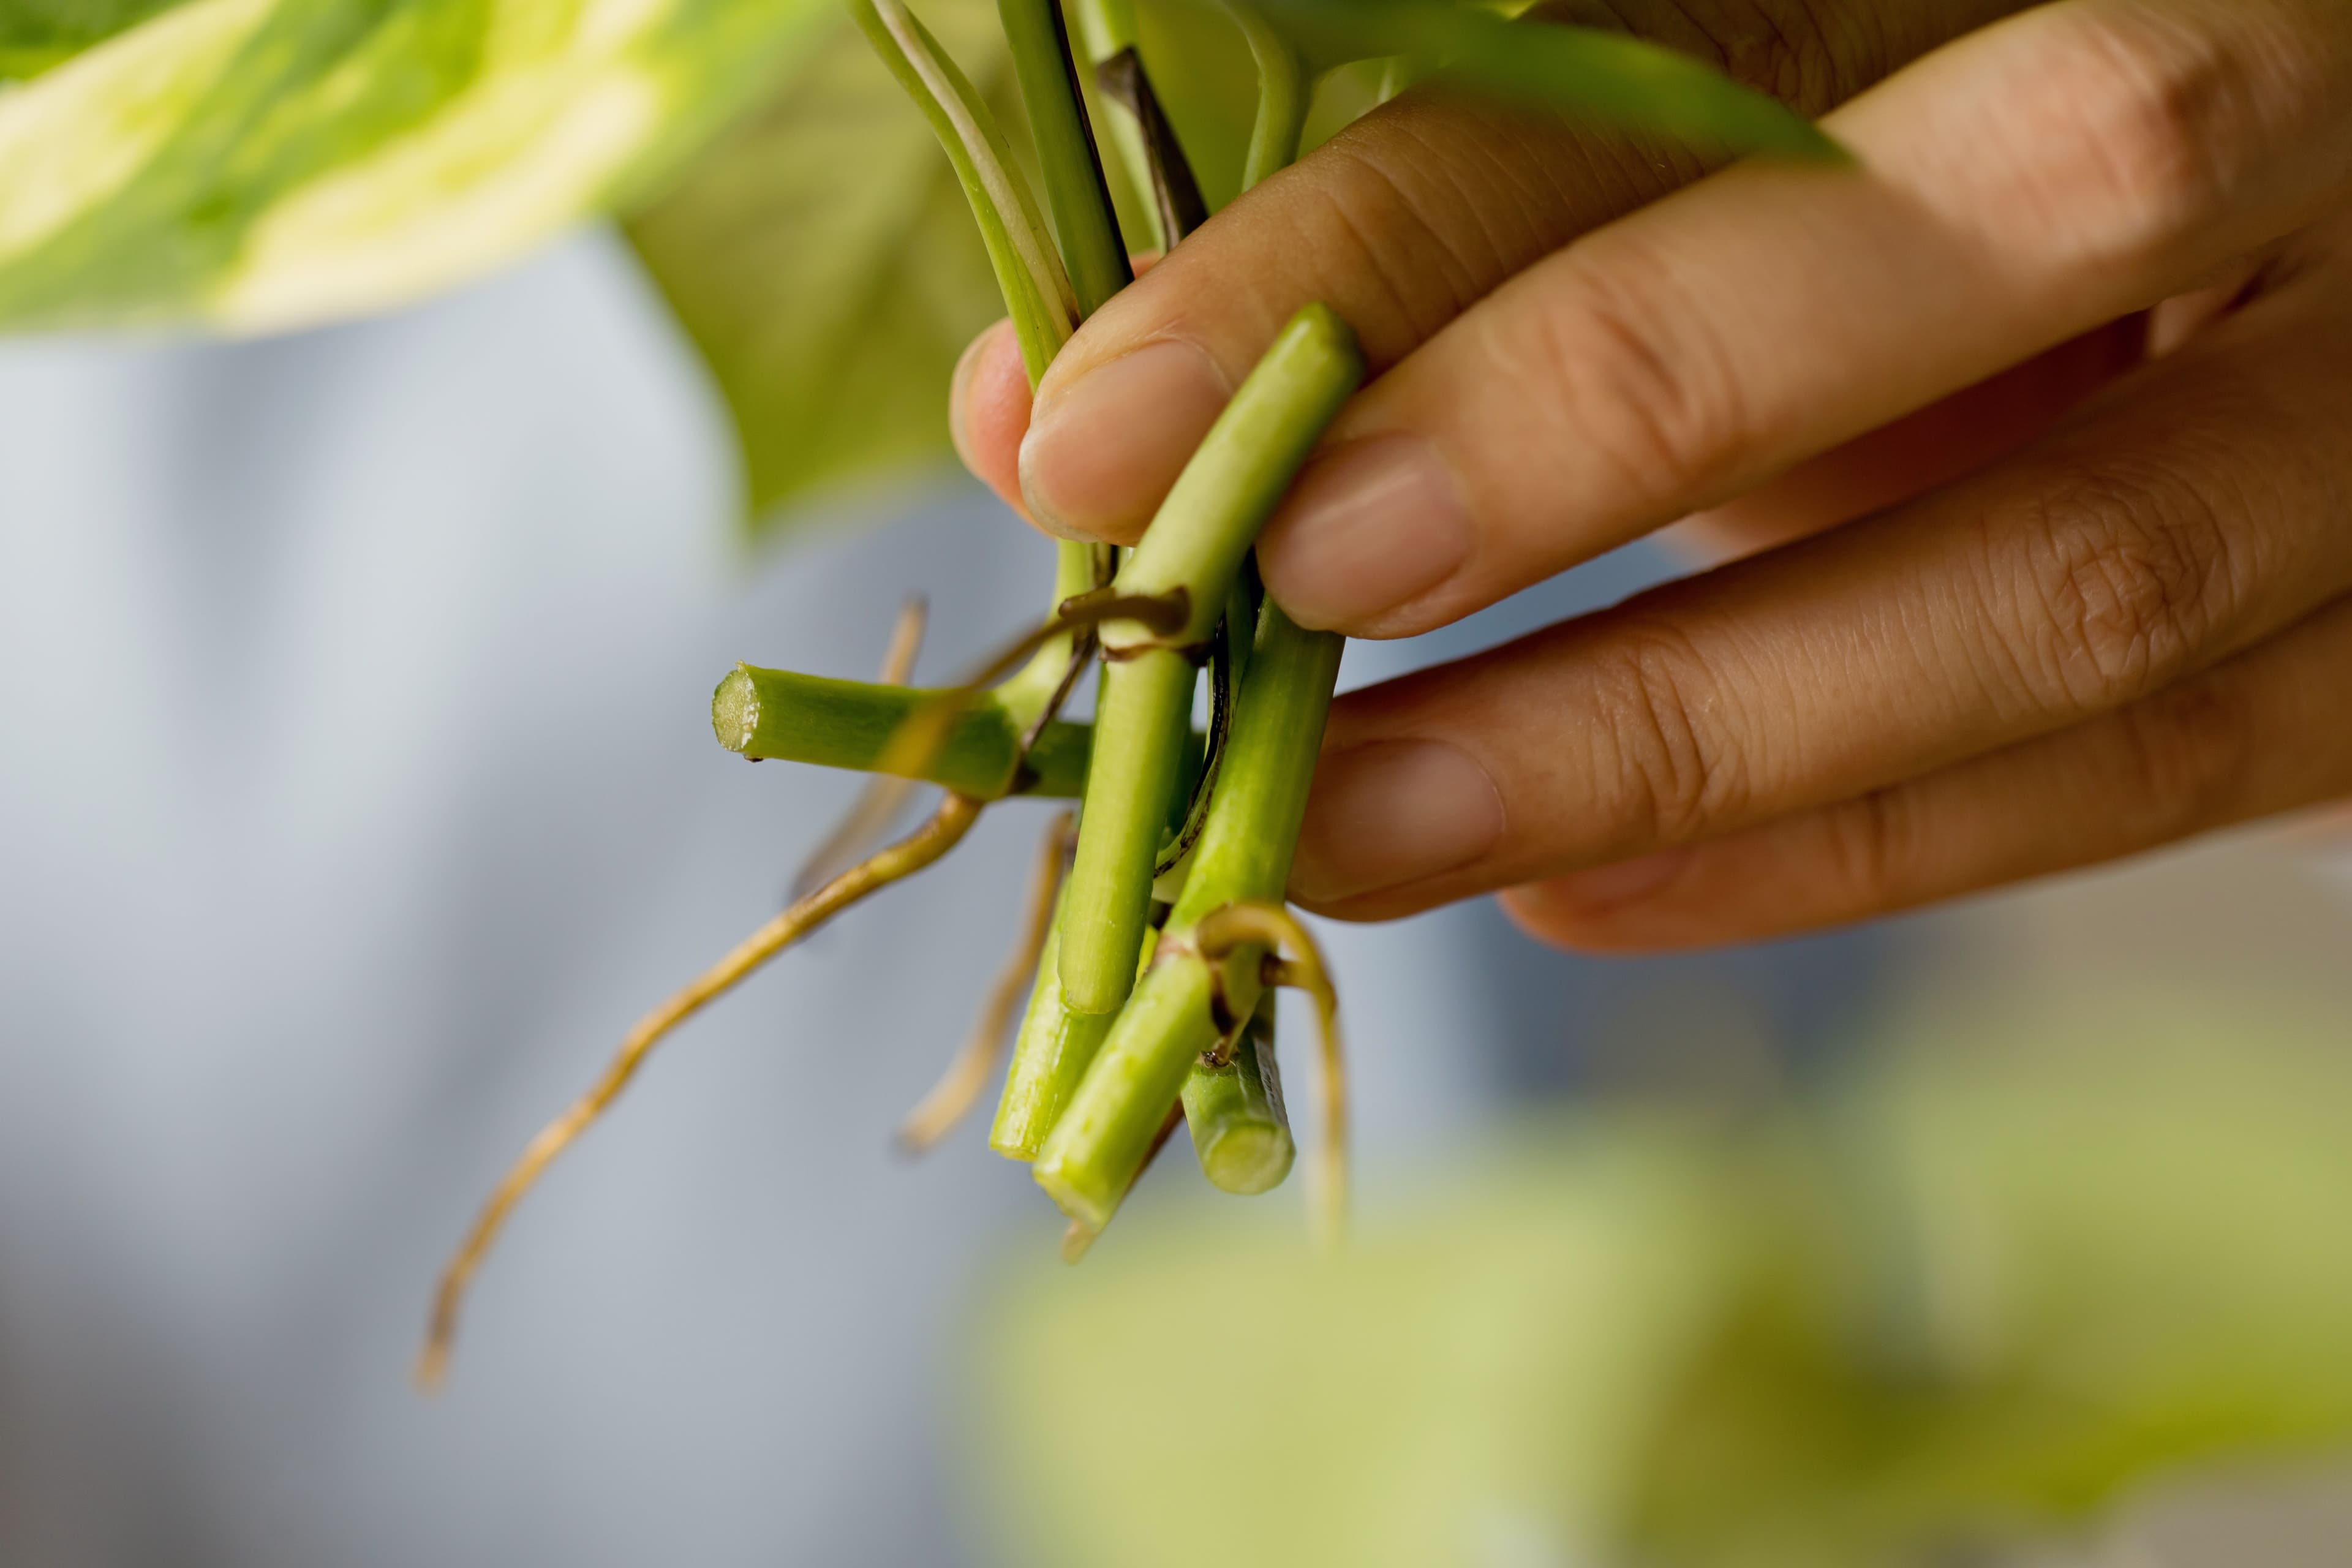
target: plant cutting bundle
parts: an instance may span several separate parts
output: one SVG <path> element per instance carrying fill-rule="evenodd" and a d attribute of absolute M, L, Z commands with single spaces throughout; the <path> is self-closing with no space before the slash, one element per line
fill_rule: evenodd
<path fill-rule="evenodd" d="M 921 615 L 904 617 L 884 679 L 867 684 L 740 665 L 712 698 L 717 738 L 733 752 L 867 771 L 876 782 L 806 870 L 791 905 L 638 1025 L 593 1089 L 537 1137 L 491 1198 L 440 1284 L 422 1375 L 442 1372 L 465 1287 L 517 1200 L 681 1021 L 843 910 L 940 859 L 1000 800 L 1076 799 L 1048 833 L 1017 950 L 970 1042 L 901 1132 L 923 1148 L 978 1102 L 1011 1036 L 991 1147 L 1024 1162 L 1069 1220 L 1065 1256 L 1082 1254 L 1180 1123 L 1214 1185 L 1253 1194 L 1282 1183 L 1295 1156 L 1275 1053 L 1273 991 L 1303 987 L 1318 1007 L 1323 1138 L 1310 1194 L 1318 1232 L 1335 1234 L 1344 1208 L 1345 1103 L 1331 981 L 1283 896 L 1340 657 L 1339 637 L 1298 627 L 1259 587 L 1254 541 L 1367 369 L 1346 321 L 1310 302 L 1280 331 L 1200 446 L 1135 549 L 1060 544 L 1044 620 L 955 687 L 909 687 Z M 885 388 L 840 443 L 866 462 L 900 456 L 904 405 L 936 422 L 937 382 L 907 395 L 887 375 L 804 355 L 762 375 L 739 363 L 733 312 L 773 283 L 722 275 L 734 251 L 715 241 L 749 201 L 726 176 L 674 167 L 781 68 L 832 47 L 813 0 L 693 0 L 616 8 L 563 0 L 207 0 L 107 13 L 83 30 L 0 6 L 0 323 L 197 318 L 235 328 L 287 326 L 383 304 L 460 276 L 578 214 L 669 191 L 633 233 L 730 394 L 759 500 L 814 481 L 829 458 L 774 447 L 779 415 L 852 386 Z M 1254 186 L 1298 157 L 1312 116 L 1370 107 L 1400 89 L 1486 93 L 1723 152 L 1835 156 L 1812 126 L 1691 60 L 1621 36 L 1527 21 L 1455 0 L 1004 0 L 971 46 L 1007 63 L 1019 93 L 992 100 L 904 0 L 848 0 L 851 18 L 945 150 L 1034 385 L 1084 319 L 1130 281 L 1129 254 L 1167 248 L 1209 216 L 1205 195 Z M 1244 47 L 1255 90 L 1236 176 L 1208 178 L 1186 152 L 1226 70 L 1199 39 Z M 813 91 L 735 134 L 728 158 L 790 163 L 847 122 Z M 914 831 L 883 845 L 910 788 L 928 782 L 944 794 Z M 824 247 L 789 234 L 753 263 L 814 267 Z M 1091 725 L 1060 717 L 1087 674 L 1099 672 Z M 921 289 L 919 250 L 876 274 Z"/>
<path fill-rule="evenodd" d="M 702 1005 L 849 905 L 929 866 L 957 845 L 990 803 L 1023 794 L 1081 797 L 1049 830 L 1018 948 L 970 1041 L 900 1132 L 909 1148 L 929 1147 L 978 1101 L 1009 1031 L 1013 1042 L 989 1144 L 1021 1161 L 1068 1217 L 1063 1256 L 1077 1260 L 1181 1122 L 1213 1185 L 1259 1194 L 1285 1180 L 1295 1154 L 1275 1056 L 1273 991 L 1292 984 L 1313 994 L 1319 1022 L 1322 1144 L 1309 1194 L 1318 1236 L 1336 1238 L 1345 1212 L 1346 1101 L 1335 993 L 1314 942 L 1283 898 L 1342 649 L 1339 635 L 1301 629 L 1262 593 L 1250 560 L 1255 540 L 1366 369 L 1348 324 L 1310 302 L 1282 329 L 1202 442 L 1134 549 L 1060 545 L 1049 617 L 961 687 L 928 692 L 739 666 L 713 695 L 713 729 L 732 752 L 870 770 L 879 777 L 802 880 L 807 890 L 693 984 L 642 1020 L 594 1087 L 536 1138 L 488 1202 L 443 1279 L 419 1374 L 428 1384 L 443 1373 L 464 1289 L 516 1200 L 626 1084 L 655 1044 Z M 976 217 L 1033 388 L 1082 320 L 1130 280 L 1129 248 L 1173 244 L 1200 218 L 1198 187 L 1138 49 L 1136 16 L 1117 0 L 1077 0 L 1097 81 L 1126 113 L 1115 143 L 1152 200 L 1152 234 L 1121 232 L 1061 0 L 1001 0 L 1000 12 L 1046 195 L 1043 210 L 983 97 L 903 0 L 849 0 L 856 24 L 931 124 Z M 1339 67 L 1381 61 L 1389 91 L 1406 71 L 1440 68 L 1454 83 L 1580 102 L 1616 118 L 1809 155 L 1829 151 L 1817 133 L 1770 103 L 1641 45 L 1442 5 L 1229 1 L 1256 64 L 1258 101 L 1241 183 L 1246 189 L 1297 157 L 1316 83 Z M 908 779 L 941 784 L 944 798 L 914 832 L 835 870 L 888 825 Z M 1094 662 L 1101 671 L 1091 728 L 1062 722 L 1061 707 Z M 901 675 L 921 632 L 916 610 L 887 675 Z M 1205 675 L 1210 721 L 1203 736 L 1192 724 Z M 1024 984 L 1026 1013 L 1007 1030 Z"/>

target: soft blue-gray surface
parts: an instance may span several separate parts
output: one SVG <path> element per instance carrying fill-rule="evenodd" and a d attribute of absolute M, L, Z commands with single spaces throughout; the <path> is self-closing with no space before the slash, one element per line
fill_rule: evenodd
<path fill-rule="evenodd" d="M 988 1257 L 1050 1245 L 1058 1229 L 1019 1169 L 985 1154 L 974 1131 L 918 1167 L 890 1157 L 885 1135 L 958 1037 L 1006 938 L 1040 808 L 1007 807 L 918 888 L 887 894 L 697 1021 L 527 1205 L 481 1281 L 450 1391 L 425 1403 L 405 1383 L 430 1279 L 488 1185 L 538 1123 L 581 1088 L 630 1020 L 771 911 L 786 874 L 848 796 L 849 780 L 730 759 L 711 742 L 702 697 L 735 658 L 863 674 L 902 592 L 928 589 L 938 617 L 927 670 L 946 670 L 1036 610 L 1045 548 L 970 489 L 890 529 L 821 533 L 782 557 L 747 563 L 732 545 L 727 456 L 709 397 L 617 247 L 586 240 L 479 289 L 396 318 L 247 345 L 48 342 L 0 348 L 0 1562 L 148 1565 L 950 1563 L 971 1555 L 947 1454 L 952 1325 Z M 1881 961 L 1876 937 L 1765 958 L 1596 967 L 1528 946 L 1484 906 L 1335 938 L 1359 1065 L 1361 1152 L 1373 1190 L 1528 1086 L 1575 1081 L 1580 1025 L 1650 991 L 1718 987 L 1761 1003 L 1782 1047 L 1826 1039 Z M 1418 647 L 1357 647 L 1357 682 L 1631 589 L 1649 568 L 1627 556 Z"/>

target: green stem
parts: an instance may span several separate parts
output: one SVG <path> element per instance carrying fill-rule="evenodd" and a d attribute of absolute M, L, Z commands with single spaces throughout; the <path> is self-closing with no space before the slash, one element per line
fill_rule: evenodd
<path fill-rule="evenodd" d="M 1312 98 L 1313 82 L 1299 51 L 1244 0 L 1227 0 L 1225 8 L 1242 29 L 1251 50 L 1258 76 L 1257 105 L 1241 186 L 1245 191 L 1297 160 Z"/>
<path fill-rule="evenodd" d="M 944 694 L 938 691 L 819 677 L 745 665 L 724 677 L 713 698 L 713 730 L 723 747 L 753 760 L 782 760 L 874 773 L 888 756 L 888 742 L 912 712 Z M 1026 725 L 1019 710 L 1002 700 L 1003 686 L 962 709 L 943 750 L 919 776 L 984 800 L 1011 794 L 1038 799 L 1076 799 L 1082 793 L 1093 743 L 1094 727 L 1080 721 L 1046 723 L 1029 754 L 1030 777 L 1006 782 L 1002 775 Z M 1178 776 L 1180 792 L 1190 792 L 1199 777 L 1206 737 L 1196 730 L 1187 738 Z"/>
<path fill-rule="evenodd" d="M 1003 1093 L 990 1136 L 990 1148 L 1009 1158 L 1032 1161 L 1110 1027 L 1112 1015 L 1073 1013 L 1062 1005 L 1056 962 L 1060 936 L 1050 931 L 1040 959 L 1031 997 L 1013 1045 Z"/>
<path fill-rule="evenodd" d="M 1028 114 L 1047 200 L 1082 318 L 1091 314 L 1133 279 L 1083 100 L 1059 0 L 999 0 L 999 14 Z"/>
<path fill-rule="evenodd" d="M 1351 331 L 1328 306 L 1310 302 L 1286 324 L 1194 452 L 1118 578 L 1122 594 L 1160 595 L 1181 590 L 1189 596 L 1190 620 L 1171 640 L 1180 646 L 1206 645 L 1241 563 L 1324 430 L 1361 379 L 1363 364 Z M 1102 628 L 1103 646 L 1115 654 L 1150 646 L 1161 640 L 1132 622 L 1109 622 Z"/>
<path fill-rule="evenodd" d="M 1269 600 L 1261 613 L 1248 680 L 1241 691 L 1222 779 L 1183 893 L 1174 909 L 1171 929 L 1189 929 L 1200 917 L 1228 902 L 1283 899 L 1344 644 L 1339 634 L 1302 629 Z M 1236 1012 L 1256 994 L 1253 977 L 1248 999 L 1236 992 L 1232 998 Z"/>
<path fill-rule="evenodd" d="M 1057 963 L 1059 936 L 1050 932 L 1040 960 L 1030 1003 L 1016 1037 L 1005 1084 L 990 1139 L 991 1149 L 1010 1158 L 1032 1161 L 1071 1099 L 1110 1029 L 1117 1015 L 1077 1013 L 1064 1005 Z M 1157 933 L 1147 929 L 1145 942 L 1136 957 L 1139 970 L 1148 963 Z"/>
<path fill-rule="evenodd" d="M 1201 917 L 1228 902 L 1282 899 L 1344 640 L 1335 634 L 1303 631 L 1270 602 L 1262 613 L 1250 677 L 1242 690 L 1223 773 L 1193 863 L 1161 947 L 1173 954 L 1154 964 L 1139 982 L 1035 1162 L 1033 1173 L 1067 1215 L 1094 1229 L 1106 1225 L 1132 1180 L 1170 1100 L 1179 1094 L 1192 1063 L 1218 1037 L 1213 998 L 1221 988 L 1226 1009 L 1239 1016 L 1255 1009 L 1261 989 L 1258 949 L 1239 950 L 1215 968 L 1184 950 Z"/>
<path fill-rule="evenodd" d="M 1152 870 L 1171 812 L 1192 701 L 1197 668 L 1186 653 L 1148 648 L 1137 656 L 1105 665 L 1098 699 L 1095 760 L 1086 782 L 1078 844 L 1060 927 L 1060 965 L 1065 1005 L 1078 1012 L 1107 1015 L 1118 1011 L 1134 982 L 1134 958 L 1150 905 Z"/>
<path fill-rule="evenodd" d="M 1132 960 L 1148 910 L 1161 825 L 1168 819 L 1194 681 L 1194 656 L 1211 638 L 1243 558 L 1332 417 L 1360 380 L 1363 366 L 1351 332 L 1328 307 L 1310 303 L 1284 328 L 1196 450 L 1118 578 L 1123 594 L 1184 595 L 1187 622 L 1164 642 L 1136 622 L 1108 622 L 1101 632 L 1108 660 L 1097 711 L 1096 761 L 1087 779 L 1077 851 L 1061 926 L 1061 981 L 1068 1006 L 1088 1013 L 1117 1011 L 1133 987 Z"/>
<path fill-rule="evenodd" d="M 877 769 L 900 727 L 940 692 L 738 665 L 719 685 L 712 699 L 713 730 L 723 747 L 755 760 L 780 759 L 870 772 Z M 919 776 L 978 799 L 993 800 L 1013 793 L 1053 798 L 1076 797 L 1082 789 L 1093 741 L 1088 726 L 1057 721 L 1045 725 L 1028 756 L 1028 780 L 1015 779 L 1020 741 L 1030 721 L 991 691 L 957 712 L 947 739 Z"/>
<path fill-rule="evenodd" d="M 1078 312 L 1073 287 L 1006 142 L 971 81 L 900 0 L 850 0 L 850 11 L 884 62 L 928 119 L 958 175 L 982 237 L 1033 384 L 1075 330 Z"/>
<path fill-rule="evenodd" d="M 885 64 L 928 119 L 966 195 L 1010 316 L 1033 391 L 1084 313 L 1075 285 L 1037 210 L 1036 199 L 992 116 L 972 84 L 900 0 L 850 0 L 850 11 Z M 1059 690 L 1074 652 L 1070 638 L 1045 644 L 1025 669 L 1000 687 L 1024 728 L 1037 720 Z M 1033 92 L 1027 75 L 1066 70 L 1066 45 L 1060 39 L 1058 12 L 1028 17 L 1029 35 L 1022 49 L 1024 93 Z M 1066 183 L 1076 178 L 1079 142 L 1095 182 L 1100 184 L 1082 118 L 1072 130 L 1066 115 L 1053 153 L 1044 156 L 1047 174 Z M 1065 542 L 1058 552 L 1055 603 L 1096 586 L 1090 547 Z M 1086 203 L 1074 205 L 1064 226 L 1083 234 Z M 1122 279 L 1127 266 L 1113 224 L 1110 244 Z M 1053 94 L 1043 86 L 1034 90 L 1050 121 Z M 1005 0 L 1009 29 L 1013 8 L 1031 0 Z M 1057 205 L 1074 200 L 1066 192 L 1051 193 Z M 1101 248 L 1098 237 L 1085 255 L 1095 258 Z M 1108 211 L 1106 193 L 1098 210 Z"/>
<path fill-rule="evenodd" d="M 1194 1059 L 1181 1091 L 1186 1119 L 1202 1169 L 1212 1184 L 1225 1191 L 1246 1195 L 1261 1194 L 1279 1184 L 1288 1173 L 1295 1157 L 1295 1144 L 1283 1100 L 1275 1050 L 1275 992 L 1264 991 L 1225 1063 L 1214 1066 L 1207 1057 Z"/>
<path fill-rule="evenodd" d="M 1076 632 L 1048 639 L 1021 669 L 997 685 L 993 694 L 1024 731 L 1037 721 L 1064 692 L 1076 650 Z M 1087 544 L 1065 541 L 1057 543 L 1053 603 L 1055 607 L 1097 586 L 1093 547 Z"/>
<path fill-rule="evenodd" d="M 999 16 L 1019 83 L 1078 320 L 1089 317 L 1134 278 L 1108 185 L 1060 0 L 999 0 Z M 1020 690 L 1012 701 L 1034 701 L 1038 714 L 1066 691 L 1074 637 L 1048 644 L 1006 688 Z M 1093 546 L 1065 542 L 1058 547 L 1055 603 L 1099 586 Z M 1024 343 L 1024 366 L 1034 393 L 1058 344 L 1033 354 Z"/>

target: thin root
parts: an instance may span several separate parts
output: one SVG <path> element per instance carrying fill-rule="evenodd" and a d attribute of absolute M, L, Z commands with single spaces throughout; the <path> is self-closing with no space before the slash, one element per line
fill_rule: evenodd
<path fill-rule="evenodd" d="M 871 777 L 847 813 L 806 860 L 790 886 L 789 900 L 796 902 L 868 854 L 903 806 L 918 781 L 889 774 L 877 774 Z M 925 596 L 914 594 L 904 602 L 895 623 L 878 678 L 880 685 L 908 685 L 924 639 L 929 618 Z"/>
<path fill-rule="evenodd" d="M 910 1154 L 925 1153 L 946 1135 L 975 1105 L 1000 1056 L 1010 1025 L 1027 991 L 1050 931 L 1055 902 L 1075 837 L 1075 814 L 1066 810 L 1055 816 L 1045 836 L 1030 884 L 1020 934 L 1013 952 L 995 981 L 971 1032 L 941 1077 L 901 1124 L 896 1136 L 901 1150 Z"/>
<path fill-rule="evenodd" d="M 1129 1186 L 1130 1192 L 1154 1163 L 1184 1119 L 1181 1098 L 1171 1105 Z M 1066 1227 L 1060 1246 L 1060 1258 L 1065 1264 L 1074 1265 L 1083 1260 L 1100 1233 L 1073 1217 Z"/>
<path fill-rule="evenodd" d="M 1199 921 L 1193 937 L 1199 954 L 1213 963 L 1248 945 L 1269 949 L 1266 984 L 1305 990 L 1316 1003 L 1322 1062 L 1323 1130 L 1309 1196 L 1313 1224 L 1318 1243 L 1334 1246 L 1343 1234 L 1348 1205 L 1347 1095 L 1342 1042 L 1337 1017 L 1338 999 L 1319 949 L 1307 929 L 1286 906 L 1270 902 L 1246 901 L 1223 905 Z M 1286 949 L 1287 958 L 1271 956 Z"/>
<path fill-rule="evenodd" d="M 537 1134 L 491 1195 L 438 1283 L 426 1342 L 415 1369 L 416 1381 L 427 1390 L 437 1387 L 446 1374 L 464 1293 L 511 1209 L 550 1164 L 613 1102 L 661 1038 L 780 952 L 863 898 L 935 862 L 962 839 L 981 813 L 984 803 L 951 792 L 924 825 L 776 915 L 703 974 L 638 1022 L 591 1090 Z"/>

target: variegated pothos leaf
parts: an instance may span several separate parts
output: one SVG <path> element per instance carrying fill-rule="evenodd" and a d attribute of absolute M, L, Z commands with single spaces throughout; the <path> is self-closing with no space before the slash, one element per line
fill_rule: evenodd
<path fill-rule="evenodd" d="M 383 308 L 456 284 L 514 258 L 570 224 L 641 195 L 838 23 L 831 0 L 185 0 L 0 93 L 0 328 L 193 321 L 232 330 L 275 330 Z"/>

